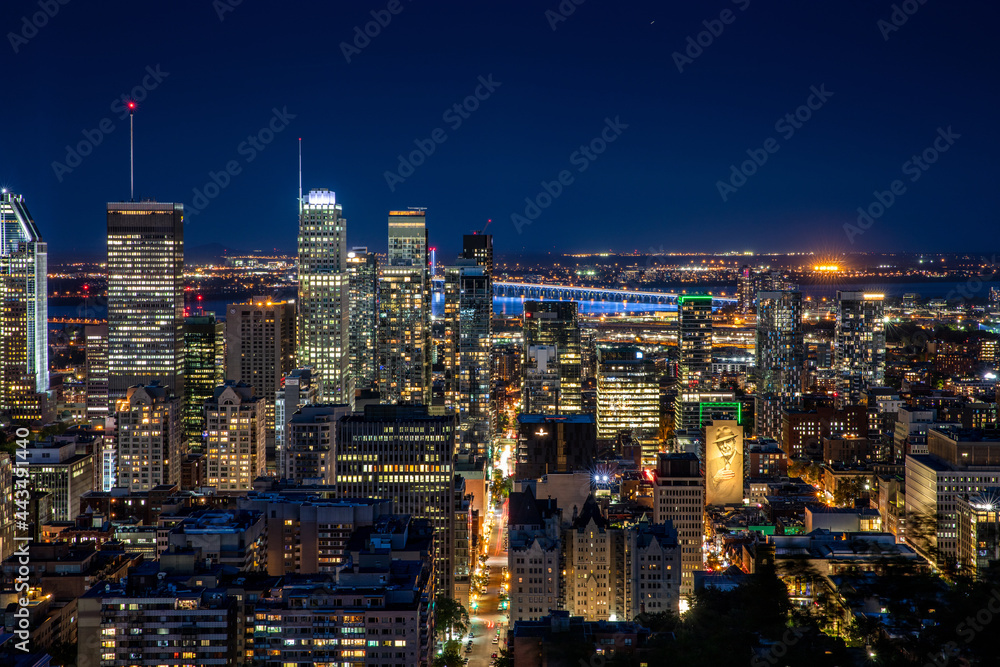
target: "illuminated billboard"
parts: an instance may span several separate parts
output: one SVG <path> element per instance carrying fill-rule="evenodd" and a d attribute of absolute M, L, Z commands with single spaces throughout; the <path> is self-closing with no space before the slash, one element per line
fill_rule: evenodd
<path fill-rule="evenodd" d="M 744 496 L 744 471 L 743 430 L 736 420 L 717 420 L 705 426 L 706 505 L 742 504 Z"/>

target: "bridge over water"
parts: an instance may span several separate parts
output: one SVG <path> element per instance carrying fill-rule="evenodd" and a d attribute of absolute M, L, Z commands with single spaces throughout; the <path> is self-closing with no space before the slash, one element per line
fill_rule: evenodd
<path fill-rule="evenodd" d="M 667 305 L 676 305 L 679 294 L 675 293 L 607 288 L 584 286 L 576 286 L 514 282 L 493 282 L 493 297 L 520 298 L 529 300 L 538 299 L 547 299 L 581 301 L 625 302 L 632 303 Z M 720 306 L 735 302 L 736 298 L 717 296 L 713 296 L 713 305 Z"/>

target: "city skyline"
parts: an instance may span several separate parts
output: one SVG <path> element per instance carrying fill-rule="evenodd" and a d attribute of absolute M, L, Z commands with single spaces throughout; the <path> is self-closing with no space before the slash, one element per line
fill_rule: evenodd
<path fill-rule="evenodd" d="M 34 5 L 21 3 L 8 11 L 11 84 L 35 92 L 43 80 L 52 86 L 45 106 L 14 105 L 9 120 L 26 130 L 0 138 L 0 152 L 10 170 L 0 174 L 0 184 L 25 196 L 59 242 L 51 249 L 56 260 L 100 256 L 100 206 L 126 198 L 129 176 L 127 112 L 122 98 L 135 98 L 135 197 L 185 203 L 188 247 L 240 243 L 221 231 L 239 223 L 252 233 L 234 250 L 295 249 L 298 138 L 303 138 L 304 186 L 327 186 L 352 206 L 353 245 L 382 247 L 375 226 L 386 210 L 425 205 L 434 215 L 440 259 L 459 254 L 458 234 L 490 223 L 500 252 L 567 250 L 815 250 L 830 252 L 891 250 L 976 250 L 978 230 L 989 224 L 990 155 L 1000 140 L 989 116 L 996 93 L 977 84 L 988 79 L 993 45 L 984 31 L 995 8 L 975 7 L 984 20 L 966 21 L 971 5 L 924 6 L 893 23 L 893 7 L 853 3 L 832 8 L 772 8 L 741 0 L 714 8 L 606 7 L 591 2 L 555 19 L 551 7 L 464 8 L 446 3 L 418 9 L 404 2 L 396 15 L 381 7 L 319 8 L 304 36 L 323 25 L 324 40 L 284 40 L 281 28 L 292 16 L 266 16 L 278 41 L 265 56 L 244 37 L 264 20 L 262 7 L 207 5 L 199 22 L 197 12 L 162 16 L 155 4 L 120 11 L 114 2 L 86 14 L 69 5 L 33 32 L 20 23 Z M 78 60 L 69 57 L 83 35 L 100 42 L 110 29 L 119 34 L 142 22 L 145 39 L 123 51 L 112 38 L 106 51 Z M 209 45 L 185 54 L 169 52 L 170 38 L 181 16 L 192 37 Z M 358 101 L 329 115 L 316 82 L 336 87 L 339 95 Z M 426 153 L 412 172 L 397 159 L 418 149 Z M 364 39 L 373 12 L 385 22 Z M 963 221 L 943 236 L 934 230 L 954 219 Z M 401 94 L 409 100 L 405 115 L 393 103 Z M 591 156 L 577 149 L 602 137 Z M 66 153 L 89 141 L 78 161 Z M 595 39 L 617 47 L 591 52 Z M 402 38 L 416 30 L 428 45 Z M 957 94 L 968 86 L 980 90 L 974 98 Z M 850 42 L 841 59 L 827 55 Z M 598 214 L 591 192 L 604 200 Z M 610 215 L 617 233 L 606 235 Z M 721 233 L 703 235 L 705 224 Z"/>

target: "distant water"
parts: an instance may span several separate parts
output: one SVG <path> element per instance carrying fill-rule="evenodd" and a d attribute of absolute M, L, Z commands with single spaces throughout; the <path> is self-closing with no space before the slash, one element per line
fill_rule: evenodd
<path fill-rule="evenodd" d="M 917 293 L 921 299 L 942 298 L 962 288 L 975 299 L 986 299 L 991 287 L 1000 289 L 1000 281 L 983 282 L 974 292 L 975 283 L 945 281 L 947 282 L 902 282 L 878 284 L 830 284 L 808 285 L 800 287 L 803 294 L 815 299 L 835 297 L 838 290 L 879 292 L 891 297 L 899 298 L 908 293 Z M 578 309 L 582 314 L 595 315 L 665 311 L 676 311 L 675 305 L 588 301 L 581 301 Z M 62 300 L 49 304 L 49 317 L 106 319 L 107 314 L 106 306 L 91 304 L 86 306 L 82 303 L 66 303 Z M 509 316 L 519 316 L 523 314 L 523 300 L 515 297 L 494 297 L 494 313 Z M 205 312 L 214 312 L 220 318 L 225 318 L 227 307 L 233 300 L 218 299 L 199 302 Z M 443 315 L 443 293 L 435 292 L 432 304 L 432 312 L 438 316 Z M 706 289 L 715 293 L 733 294 L 734 286 L 711 286 Z M 656 291 L 670 292 L 679 291 L 695 292 L 696 288 L 687 284 L 679 288 L 665 288 Z"/>

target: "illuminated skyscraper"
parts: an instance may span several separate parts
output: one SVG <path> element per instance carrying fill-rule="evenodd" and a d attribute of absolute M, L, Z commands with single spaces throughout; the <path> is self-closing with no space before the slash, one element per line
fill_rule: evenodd
<path fill-rule="evenodd" d="M 837 316 L 835 330 L 834 366 L 837 373 L 837 393 L 838 405 L 855 404 L 859 402 L 861 393 L 866 386 L 884 386 L 886 362 L 886 343 L 884 305 L 884 295 L 854 291 L 837 291 Z"/>
<path fill-rule="evenodd" d="M 205 429 L 204 416 L 204 403 L 213 396 L 215 388 L 225 380 L 225 363 L 220 366 L 217 362 L 220 352 L 217 348 L 223 342 L 225 323 L 216 321 L 214 313 L 207 315 L 184 317 L 185 366 L 185 386 L 183 420 L 186 437 L 190 448 L 201 445 L 203 441 L 202 435 Z"/>
<path fill-rule="evenodd" d="M 184 351 L 183 318 L 184 294 L 183 203 L 113 202 L 107 204 L 108 292 L 108 343 L 109 399 L 112 403 L 125 397 L 128 388 L 137 385 L 148 385 L 155 380 L 170 388 L 174 396 L 184 396 Z"/>
<path fill-rule="evenodd" d="M 712 297 L 707 295 L 678 296 L 679 335 L 678 339 L 679 355 L 679 377 L 682 387 L 696 387 L 708 378 L 711 369 L 712 353 Z"/>
<path fill-rule="evenodd" d="M 341 205 L 336 202 L 335 193 L 325 189 L 313 189 L 301 204 L 299 239 L 298 343 L 297 354 L 299 365 L 314 367 L 324 379 L 324 398 L 332 402 L 353 404 L 354 396 L 349 353 L 349 276 L 347 272 L 346 224 Z"/>
<path fill-rule="evenodd" d="M 105 425 L 105 420 L 109 415 L 108 358 L 108 328 L 106 324 L 85 326 L 85 356 L 86 366 L 87 418 L 91 425 L 103 429 Z"/>
<path fill-rule="evenodd" d="M 494 269 L 493 240 L 493 236 L 489 234 L 474 233 L 463 235 L 463 247 L 462 258 L 475 260 L 478 265 L 483 267 L 492 280 Z"/>
<path fill-rule="evenodd" d="M 349 334 L 349 351 L 351 368 L 355 389 L 367 389 L 376 386 L 378 379 L 377 355 L 378 337 L 379 291 L 378 261 L 375 254 L 368 252 L 367 248 L 355 248 L 347 254 L 347 271 L 349 275 L 350 301 Z"/>
<path fill-rule="evenodd" d="M 380 268 L 379 289 L 379 389 L 382 401 L 392 403 L 403 402 L 429 405 L 431 401 L 431 361 L 432 345 L 430 319 L 432 289 L 428 266 L 428 244 L 425 209 L 417 208 L 404 211 L 390 211 L 388 226 L 388 266 Z"/>
<path fill-rule="evenodd" d="M 646 358 L 640 349 L 630 346 L 598 347 L 597 404 L 598 440 L 612 440 L 623 430 L 639 441 L 656 440 L 659 428 L 660 397 L 659 380 L 654 361 Z"/>
<path fill-rule="evenodd" d="M 430 405 L 431 381 L 431 347 L 429 305 L 426 295 L 431 292 L 426 269 L 410 266 L 396 266 L 380 268 L 380 307 L 378 359 L 379 367 L 379 390 L 383 403 L 405 402 Z"/>
<path fill-rule="evenodd" d="M 491 280 L 485 268 L 471 258 L 458 260 L 457 265 L 445 268 L 445 350 L 439 350 L 439 358 L 443 357 L 445 369 L 445 402 L 454 408 L 459 417 L 462 439 L 467 442 L 484 444 L 489 434 L 490 365 L 492 298 Z"/>
<path fill-rule="evenodd" d="M 269 460 L 274 458 L 275 409 L 274 404 L 276 392 L 280 390 L 282 378 L 295 368 L 295 334 L 296 316 L 294 304 L 285 301 L 275 302 L 265 296 L 256 296 L 246 303 L 228 305 L 226 323 L 227 379 L 243 382 L 252 387 L 265 401 L 265 434 Z"/>
<path fill-rule="evenodd" d="M 393 266 L 410 266 L 427 268 L 429 259 L 428 239 L 425 208 L 412 208 L 405 211 L 390 211 L 388 223 L 388 265 Z"/>
<path fill-rule="evenodd" d="M 49 391 L 47 300 L 47 247 L 21 196 L 3 191 L 0 196 L 0 312 L 0 410 L 19 422 L 39 422 L 47 419 Z"/>
<path fill-rule="evenodd" d="M 582 393 L 581 380 L 582 368 L 580 331 L 577 314 L 576 302 L 548 301 L 524 301 L 524 340 L 525 368 L 530 369 L 531 347 L 550 346 L 555 348 L 559 374 L 558 405 L 553 412 L 559 414 L 578 413 L 582 411 Z M 532 401 L 526 395 L 524 405 Z"/>
<path fill-rule="evenodd" d="M 336 442 L 337 451 L 335 477 L 338 494 L 345 498 L 381 497 L 391 499 L 396 513 L 429 520 L 435 530 L 435 567 L 438 578 L 438 590 L 449 596 L 454 595 L 453 569 L 449 562 L 453 537 L 453 472 L 452 461 L 455 451 L 456 420 L 454 415 L 430 416 L 424 406 L 368 405 L 363 413 L 356 413 L 340 418 Z"/>
<path fill-rule="evenodd" d="M 705 496 L 705 481 L 698 458 L 694 453 L 664 454 L 659 455 L 658 466 L 654 472 L 653 503 L 653 517 L 656 524 L 671 523 L 676 530 L 681 553 L 681 596 L 694 594 L 694 572 L 703 569 L 703 547 Z"/>
<path fill-rule="evenodd" d="M 757 437 L 781 439 L 781 411 L 798 408 L 803 390 L 804 358 L 805 353 L 802 320 L 802 294 L 797 291 L 758 292 L 755 354 L 756 392 L 755 423 Z"/>

